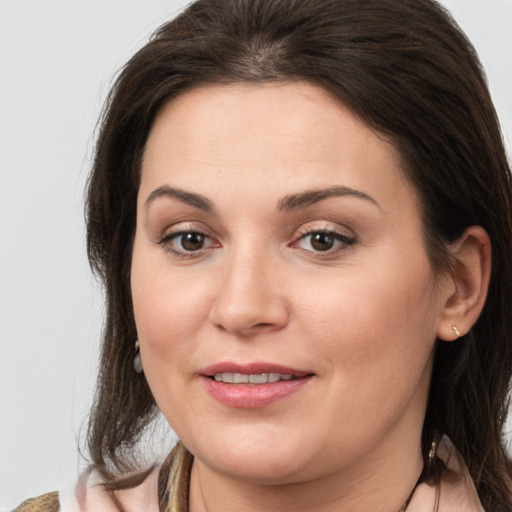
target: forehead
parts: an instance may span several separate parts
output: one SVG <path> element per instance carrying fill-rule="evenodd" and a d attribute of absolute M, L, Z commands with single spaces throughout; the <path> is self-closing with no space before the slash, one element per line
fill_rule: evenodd
<path fill-rule="evenodd" d="M 278 84 L 238 84 L 227 86 L 207 86 L 191 90 L 166 104 L 159 113 L 148 138 L 142 165 L 141 193 L 146 194 L 163 183 L 186 188 L 192 186 L 200 192 L 212 192 L 219 183 L 232 188 L 239 187 L 238 194 L 245 188 L 249 198 L 257 182 L 272 183 L 272 192 L 284 194 L 290 192 L 289 188 L 317 188 L 334 184 L 358 188 L 365 192 L 388 193 L 390 200 L 399 200 L 404 193 L 414 194 L 404 178 L 398 152 L 384 137 L 364 123 L 324 89 L 305 82 Z"/>

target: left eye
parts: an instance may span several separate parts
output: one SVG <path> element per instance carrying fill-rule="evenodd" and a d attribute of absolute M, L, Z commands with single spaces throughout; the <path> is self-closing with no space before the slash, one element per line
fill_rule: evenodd
<path fill-rule="evenodd" d="M 353 245 L 354 240 L 339 233 L 328 231 L 315 231 L 304 235 L 299 239 L 296 245 L 305 250 L 317 252 L 325 252 L 334 250 L 342 246 Z"/>

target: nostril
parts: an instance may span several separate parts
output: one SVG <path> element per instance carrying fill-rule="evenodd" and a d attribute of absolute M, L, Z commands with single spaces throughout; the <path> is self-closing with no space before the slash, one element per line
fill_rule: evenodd
<path fill-rule="evenodd" d="M 273 327 L 273 324 L 269 323 L 258 323 L 254 325 L 253 328 L 258 328 L 262 329 L 271 328 Z"/>

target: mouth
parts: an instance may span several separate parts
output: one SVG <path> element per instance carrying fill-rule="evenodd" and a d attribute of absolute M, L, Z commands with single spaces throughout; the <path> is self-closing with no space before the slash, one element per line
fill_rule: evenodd
<path fill-rule="evenodd" d="M 284 381 L 289 381 L 315 375 L 311 372 L 271 363 L 256 362 L 242 365 L 229 362 L 222 362 L 203 369 L 200 373 L 201 376 L 209 378 L 215 381 L 230 384 L 250 384 L 259 385 Z"/>
<path fill-rule="evenodd" d="M 253 408 L 264 407 L 295 393 L 304 388 L 312 379 L 315 375 L 314 373 L 273 364 L 257 363 L 246 365 L 239 365 L 232 363 L 222 363 L 203 369 L 200 374 L 208 392 L 215 400 L 230 407 L 241 408 Z"/>

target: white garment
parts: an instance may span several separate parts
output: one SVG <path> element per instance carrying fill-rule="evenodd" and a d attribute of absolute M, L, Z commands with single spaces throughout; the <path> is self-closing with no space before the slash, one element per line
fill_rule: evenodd
<path fill-rule="evenodd" d="M 119 512 L 119 510 L 113 502 L 109 493 L 104 490 L 100 480 L 91 473 L 88 473 L 83 475 L 76 484 L 64 490 L 59 493 L 60 508 L 58 512 Z M 134 488 L 116 492 L 125 512 L 159 512 L 158 499 L 158 479 L 159 465 L 154 469 L 142 484 Z"/>

